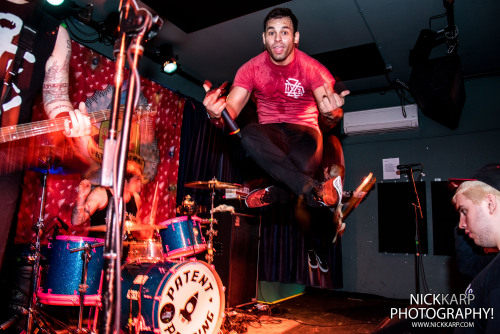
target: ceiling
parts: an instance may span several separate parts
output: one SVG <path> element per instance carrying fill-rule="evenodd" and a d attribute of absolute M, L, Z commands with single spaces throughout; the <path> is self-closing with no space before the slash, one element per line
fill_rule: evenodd
<path fill-rule="evenodd" d="M 429 29 L 435 32 L 444 30 L 451 18 L 445 15 L 430 19 L 441 14 L 446 14 L 445 3 L 450 8 L 458 31 L 458 54 L 461 58 L 464 75 L 468 76 L 492 73 L 500 70 L 500 25 L 497 21 L 500 17 L 500 0 L 425 0 L 330 0 L 250 1 L 245 6 L 238 1 L 223 0 L 207 2 L 189 1 L 145 0 L 137 5 L 162 18 L 163 24 L 158 35 L 147 48 L 167 43 L 171 45 L 180 65 L 180 72 L 173 75 L 180 75 L 198 83 L 207 79 L 217 84 L 232 80 L 239 66 L 263 50 L 262 43 L 263 19 L 272 7 L 283 6 L 291 8 L 299 19 L 300 49 L 317 58 L 354 93 L 386 89 L 396 80 L 407 83 L 412 69 L 409 64 L 409 55 L 422 29 Z M 111 13 L 118 11 L 119 0 L 75 0 L 81 7 L 89 3 L 94 6 L 92 20 L 102 22 Z M 445 56 L 448 48 L 442 43 L 432 48 L 430 58 Z M 173 4 L 173 8 L 165 8 L 169 4 Z"/>

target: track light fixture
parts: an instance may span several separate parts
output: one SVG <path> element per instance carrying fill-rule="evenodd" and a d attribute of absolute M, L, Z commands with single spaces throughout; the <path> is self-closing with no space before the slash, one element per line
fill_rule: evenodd
<path fill-rule="evenodd" d="M 177 63 L 175 57 L 173 57 L 163 63 L 163 71 L 168 74 L 173 74 L 177 69 Z"/>
<path fill-rule="evenodd" d="M 64 1 L 65 0 L 47 0 L 47 1 L 50 5 L 57 6 L 61 5 Z"/>

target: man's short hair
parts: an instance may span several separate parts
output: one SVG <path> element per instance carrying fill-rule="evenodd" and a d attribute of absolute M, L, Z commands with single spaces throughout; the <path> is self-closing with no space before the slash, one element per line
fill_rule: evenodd
<path fill-rule="evenodd" d="M 456 191 L 452 199 L 452 203 L 456 205 L 456 199 L 457 195 L 461 194 L 470 200 L 477 205 L 485 198 L 487 194 L 494 194 L 500 202 L 500 192 L 498 189 L 494 188 L 488 184 L 478 180 L 473 180 L 471 181 L 466 181 L 461 184 Z"/>
<path fill-rule="evenodd" d="M 293 26 L 293 33 L 297 32 L 298 26 L 298 21 L 296 17 L 293 13 L 289 8 L 283 8 L 279 7 L 271 10 L 267 15 L 264 20 L 264 33 L 266 30 L 268 21 L 272 19 L 288 17 L 291 19 Z"/>
<path fill-rule="evenodd" d="M 454 195 L 452 201 L 455 205 L 455 199 L 458 194 L 462 194 L 476 204 L 480 203 L 488 193 L 494 194 L 500 201 L 500 163 L 489 163 L 475 171 L 471 178 L 473 180 L 464 182 L 459 186 Z"/>

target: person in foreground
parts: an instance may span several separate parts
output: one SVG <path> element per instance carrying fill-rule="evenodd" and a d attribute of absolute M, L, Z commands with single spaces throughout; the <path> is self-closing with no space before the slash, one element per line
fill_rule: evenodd
<path fill-rule="evenodd" d="M 342 108 L 349 91 L 334 92 L 335 80 L 329 71 L 319 62 L 298 49 L 299 39 L 298 20 L 289 8 L 274 8 L 265 18 L 262 39 L 265 50 L 239 68 L 227 98 L 221 97 L 223 86 L 210 90 L 212 84 L 206 80 L 204 87 L 207 92 L 203 102 L 210 117 L 218 119 L 225 108 L 233 120 L 238 116 L 251 97 L 256 103 L 259 123 L 250 123 L 241 130 L 242 145 L 255 162 L 277 181 L 273 186 L 252 191 L 245 200 L 249 208 L 261 207 L 286 198 L 290 191 L 303 200 L 306 205 L 311 207 L 326 206 L 334 208 L 341 202 L 342 192 L 342 181 L 341 176 L 326 172 L 332 178 L 324 182 L 312 178 L 321 163 L 323 148 L 323 140 L 318 121 L 320 117 L 332 127 L 343 117 Z"/>
<path fill-rule="evenodd" d="M 500 248 L 500 163 L 493 163 L 484 166 L 476 171 L 472 181 L 465 181 L 458 187 L 452 200 L 460 216 L 459 228 L 478 246 L 484 248 Z M 481 264 L 484 268 L 474 277 L 466 290 L 467 295 L 473 295 L 472 302 L 463 306 L 473 310 L 486 309 L 491 309 L 490 316 L 482 317 L 469 317 L 463 322 L 473 322 L 474 327 L 455 328 L 455 333 L 498 333 L 500 328 L 500 318 L 496 314 L 500 308 L 500 257 L 497 253 L 486 266 Z M 470 261 L 471 259 L 458 258 L 457 261 Z"/>

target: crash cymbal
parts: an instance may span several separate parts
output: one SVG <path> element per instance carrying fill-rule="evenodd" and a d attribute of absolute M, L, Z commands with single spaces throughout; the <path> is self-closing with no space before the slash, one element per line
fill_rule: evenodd
<path fill-rule="evenodd" d="M 129 221 L 125 222 L 124 230 L 127 232 L 142 231 L 159 229 L 163 229 L 167 227 L 168 226 L 156 225 L 150 225 L 138 224 Z M 90 231 L 101 232 L 105 232 L 107 228 L 107 225 L 95 225 L 97 226 L 86 227 L 85 230 Z"/>
<path fill-rule="evenodd" d="M 189 182 L 184 184 L 185 187 L 203 189 L 233 189 L 242 188 L 242 185 L 237 184 L 233 183 L 222 182 L 215 180 L 211 180 L 209 181 L 195 181 Z"/>

